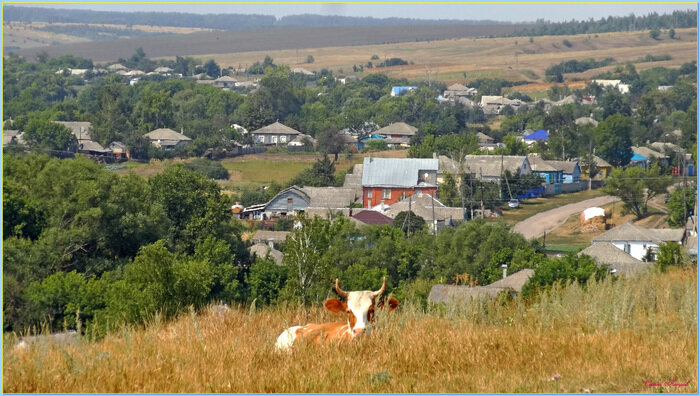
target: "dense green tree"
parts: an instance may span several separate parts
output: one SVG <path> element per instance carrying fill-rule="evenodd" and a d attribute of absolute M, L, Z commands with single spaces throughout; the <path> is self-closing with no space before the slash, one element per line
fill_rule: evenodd
<path fill-rule="evenodd" d="M 665 193 L 672 180 L 670 176 L 661 176 L 659 166 L 654 166 L 647 170 L 635 166 L 624 169 L 616 169 L 608 176 L 606 184 L 603 188 L 607 194 L 619 197 L 624 204 L 624 208 L 635 214 L 638 219 L 642 218 L 647 215 L 648 203 L 653 197 L 659 194 Z"/>
<path fill-rule="evenodd" d="M 24 138 L 30 146 L 36 147 L 40 149 L 49 150 L 50 154 L 53 150 L 60 151 L 74 151 L 77 147 L 77 141 L 75 137 L 69 129 L 62 125 L 49 121 L 37 119 L 33 119 L 24 127 Z"/>
<path fill-rule="evenodd" d="M 668 199 L 667 206 L 669 213 L 668 221 L 671 226 L 677 227 L 681 227 L 685 225 L 687 218 L 694 209 L 694 206 L 697 192 L 694 187 L 681 187 L 675 189 Z"/>
<path fill-rule="evenodd" d="M 631 139 L 631 135 L 632 123 L 630 119 L 620 114 L 614 114 L 606 119 L 597 126 L 594 133 L 595 139 L 595 145 L 597 154 L 614 166 L 623 166 L 628 164 L 633 154 L 631 148 L 632 144 Z"/>
<path fill-rule="evenodd" d="M 522 292 L 526 296 L 534 295 L 538 291 L 546 289 L 555 284 L 564 284 L 570 281 L 574 281 L 583 285 L 592 277 L 596 280 L 603 279 L 607 274 L 609 270 L 606 266 L 598 266 L 593 258 L 585 255 L 579 256 L 569 253 L 561 259 L 553 259 L 547 258 L 541 259 L 534 269 L 534 274 L 524 286 Z"/>
<path fill-rule="evenodd" d="M 405 211 L 397 214 L 393 221 L 393 226 L 398 228 L 408 235 L 418 232 L 426 228 L 426 224 L 425 219 L 417 215 L 411 211 Z"/>

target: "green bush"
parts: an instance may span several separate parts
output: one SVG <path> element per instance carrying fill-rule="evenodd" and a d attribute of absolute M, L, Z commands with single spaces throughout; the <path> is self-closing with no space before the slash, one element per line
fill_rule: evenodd
<path fill-rule="evenodd" d="M 202 158 L 198 158 L 185 163 L 185 168 L 196 172 L 201 174 L 210 179 L 219 180 L 227 180 L 229 177 L 228 171 L 226 170 L 220 162 L 209 160 Z"/>

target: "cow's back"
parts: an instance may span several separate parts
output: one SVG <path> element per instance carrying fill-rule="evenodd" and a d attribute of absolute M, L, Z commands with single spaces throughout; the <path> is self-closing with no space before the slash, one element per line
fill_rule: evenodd
<path fill-rule="evenodd" d="M 327 344 L 333 340 L 352 339 L 352 334 L 349 330 L 347 323 L 338 322 L 333 323 L 317 324 L 308 324 L 304 326 L 294 326 L 287 329 L 281 333 L 277 340 L 276 347 L 279 350 L 288 350 L 297 342 L 301 339 L 318 344 Z"/>

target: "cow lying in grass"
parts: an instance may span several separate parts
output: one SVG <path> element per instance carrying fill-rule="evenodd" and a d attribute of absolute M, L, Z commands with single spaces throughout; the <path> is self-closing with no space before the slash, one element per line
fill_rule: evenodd
<path fill-rule="evenodd" d="M 276 345 L 277 350 L 289 350 L 299 339 L 305 339 L 319 344 L 323 343 L 327 344 L 333 340 L 350 340 L 361 334 L 369 335 L 371 324 L 374 320 L 375 308 L 383 308 L 385 301 L 377 302 L 377 300 L 386 289 L 386 279 L 384 279 L 382 287 L 376 291 L 358 291 L 346 292 L 340 289 L 337 278 L 335 284 L 335 289 L 340 297 L 345 298 L 347 303 L 334 298 L 327 300 L 324 304 L 329 311 L 337 313 L 344 312 L 347 316 L 347 321 L 321 324 L 309 324 L 302 326 L 294 326 L 287 329 L 278 337 Z M 399 303 L 394 297 L 387 300 L 388 311 L 395 309 Z"/>

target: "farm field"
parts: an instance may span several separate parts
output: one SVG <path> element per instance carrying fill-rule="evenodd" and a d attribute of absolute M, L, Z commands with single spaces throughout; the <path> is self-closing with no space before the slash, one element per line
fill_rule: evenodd
<path fill-rule="evenodd" d="M 666 36 L 658 40 L 650 39 L 648 31 L 601 33 L 596 35 L 548 36 L 534 37 L 532 44 L 527 37 L 485 38 L 464 38 L 423 42 L 409 42 L 375 45 L 364 45 L 307 49 L 270 50 L 245 52 L 234 52 L 226 54 L 212 53 L 200 55 L 203 59 L 213 58 L 220 65 L 238 67 L 260 61 L 267 55 L 272 56 L 276 63 L 316 70 L 326 68 L 343 73 L 351 73 L 354 65 L 365 65 L 374 54 L 380 58 L 374 64 L 391 57 L 398 57 L 415 64 L 394 67 L 365 69 L 360 73 L 352 73 L 360 76 L 370 73 L 386 73 L 389 77 L 426 80 L 429 72 L 433 81 L 437 80 L 449 84 L 458 81 L 464 82 L 482 78 L 500 78 L 516 81 L 522 80 L 542 83 L 545 69 L 563 61 L 593 58 L 598 60 L 608 57 L 615 58 L 616 63 L 633 62 L 648 55 L 669 55 L 673 58 L 669 61 L 635 63 L 639 71 L 659 66 L 678 67 L 682 64 L 696 59 L 697 51 L 696 29 L 677 29 L 680 39 L 671 40 Z M 594 75 L 615 68 L 614 64 L 605 68 L 593 69 L 583 73 L 565 74 L 566 78 L 589 78 Z M 518 87 L 522 92 L 545 91 L 551 84 Z M 315 58 L 313 65 L 303 63 L 309 54 Z M 571 42 L 571 48 L 562 44 L 563 40 Z"/>
<path fill-rule="evenodd" d="M 288 354 L 281 354 L 272 348 L 277 337 L 287 325 L 338 320 L 336 316 L 317 307 L 235 308 L 229 311 L 205 310 L 199 314 L 185 313 L 170 323 L 156 318 L 144 328 L 128 328 L 97 341 L 83 339 L 72 345 L 33 345 L 23 350 L 3 348 L 3 391 L 9 393 L 124 393 L 338 393 L 486 393 L 697 393 L 697 271 L 674 269 L 666 273 L 651 273 L 617 281 L 589 282 L 584 289 L 576 284 L 560 287 L 529 301 L 519 299 L 464 304 L 460 309 L 432 305 L 426 310 L 404 300 L 395 312 L 379 314 L 373 335 L 353 343 L 325 346 L 299 344 Z M 15 337 L 5 334 L 4 345 L 12 345 Z M 663 384 L 655 388 L 644 381 Z"/>
<path fill-rule="evenodd" d="M 252 51 L 299 50 L 309 48 L 316 48 L 406 42 L 414 42 L 420 40 L 440 40 L 464 37 L 475 37 L 505 34 L 521 29 L 523 25 L 440 25 L 394 26 L 324 27 L 259 29 L 253 30 L 233 31 L 197 32 L 191 34 L 165 37 L 149 37 L 53 46 L 39 49 L 33 48 L 16 51 L 19 55 L 33 58 L 39 50 L 46 50 L 51 57 L 67 54 L 89 58 L 96 62 L 116 61 L 119 57 L 126 58 L 131 56 L 136 48 L 141 47 L 150 58 L 170 56 L 202 56 L 206 54 L 219 54 Z"/>

